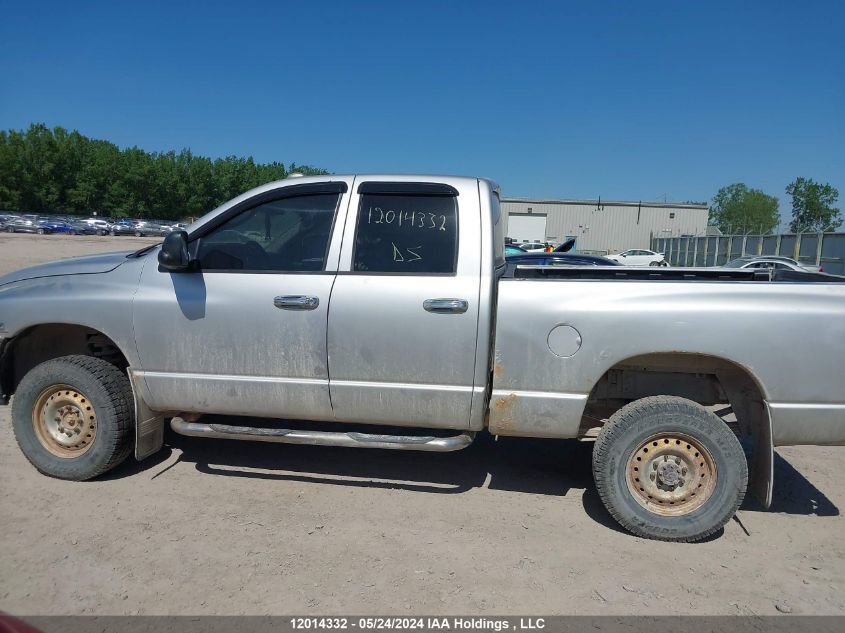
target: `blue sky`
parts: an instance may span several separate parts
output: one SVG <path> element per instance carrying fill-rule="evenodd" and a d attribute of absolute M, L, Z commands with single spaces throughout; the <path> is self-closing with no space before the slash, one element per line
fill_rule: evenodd
<path fill-rule="evenodd" d="M 708 200 L 721 185 L 741 181 L 777 196 L 787 212 L 786 184 L 799 174 L 832 183 L 845 195 L 845 2 L 583 2 L 579 3 L 455 2 L 171 2 L 43 3 L 0 0 L 0 128 L 25 128 L 31 121 L 64 126 L 94 137 L 153 150 L 190 147 L 194 152 L 214 156 L 253 154 L 257 160 L 311 163 L 335 172 L 396 171 L 482 175 L 498 179 L 506 195 L 648 200 Z"/>

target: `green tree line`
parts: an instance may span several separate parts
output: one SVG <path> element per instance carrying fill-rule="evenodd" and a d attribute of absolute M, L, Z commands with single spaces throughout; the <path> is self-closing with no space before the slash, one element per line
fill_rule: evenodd
<path fill-rule="evenodd" d="M 189 150 L 161 152 L 148 152 L 136 147 L 121 149 L 111 142 L 89 138 L 76 131 L 69 131 L 61 127 L 48 128 L 45 124 L 34 124 L 24 131 L 0 131 L 0 209 L 28 212 L 56 212 L 117 217 L 147 217 L 173 220 L 200 215 L 253 187 L 285 177 L 293 171 L 308 174 L 327 174 L 326 170 L 292 163 L 287 167 L 281 162 L 258 163 L 251 157 L 230 157 L 215 159 L 195 155 Z"/>
<path fill-rule="evenodd" d="M 716 194 L 710 207 L 710 222 L 727 234 L 770 233 L 780 225 L 779 200 L 775 197 L 741 183 L 735 183 L 721 188 Z M 842 224 L 841 211 L 835 206 L 839 195 L 837 189 L 826 183 L 818 183 L 811 179 L 799 177 L 786 187 L 786 193 L 792 197 L 792 219 L 789 230 L 794 233 L 808 232 L 833 231 Z"/>

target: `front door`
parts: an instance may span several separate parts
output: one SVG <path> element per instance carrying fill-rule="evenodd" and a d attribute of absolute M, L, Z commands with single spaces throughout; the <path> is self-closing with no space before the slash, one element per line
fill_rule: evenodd
<path fill-rule="evenodd" d="M 330 390 L 335 418 L 344 421 L 427 427 L 468 428 L 472 401 L 480 285 L 480 216 L 478 188 L 457 180 L 453 185 L 402 181 L 376 182 L 356 179 L 356 190 L 351 197 L 339 271 L 331 297 L 328 331 Z"/>
<path fill-rule="evenodd" d="M 281 187 L 240 203 L 190 235 L 191 248 L 200 264 L 197 271 L 172 273 L 159 270 L 154 255 L 146 262 L 133 309 L 133 321 L 143 378 L 149 391 L 149 405 L 156 410 L 184 411 L 332 420 L 328 386 L 326 329 L 329 301 L 339 253 L 340 231 L 333 247 L 332 232 L 339 207 L 347 200 L 345 182 Z"/>

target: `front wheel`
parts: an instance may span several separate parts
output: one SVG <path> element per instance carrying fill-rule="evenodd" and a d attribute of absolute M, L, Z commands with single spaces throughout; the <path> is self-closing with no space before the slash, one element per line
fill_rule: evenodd
<path fill-rule="evenodd" d="M 140 231 L 136 231 L 135 234 L 136 237 L 142 237 L 143 235 Z"/>
<path fill-rule="evenodd" d="M 680 397 L 656 396 L 640 399 L 625 406 L 614 414 L 600 432 L 593 450 L 593 474 L 599 496 L 614 519 L 630 532 L 643 537 L 668 541 L 694 542 L 705 538 L 720 529 L 737 511 L 745 495 L 748 476 L 747 461 L 737 437 L 716 415 L 694 402 Z"/>
<path fill-rule="evenodd" d="M 661 263 L 656 261 L 653 261 L 649 263 L 650 268 L 651 267 L 654 267 L 661 266 Z"/>
<path fill-rule="evenodd" d="M 45 234 L 45 230 L 43 229 L 37 229 L 36 233 L 39 235 L 41 235 Z"/>
<path fill-rule="evenodd" d="M 42 473 L 61 479 L 82 481 L 93 478 L 119 465 L 131 453 L 134 424 L 134 412 L 131 386 L 124 372 L 104 360 L 88 356 L 72 355 L 44 362 L 34 368 L 23 377 L 16 391 L 12 406 L 12 418 L 15 437 L 24 455 Z"/>

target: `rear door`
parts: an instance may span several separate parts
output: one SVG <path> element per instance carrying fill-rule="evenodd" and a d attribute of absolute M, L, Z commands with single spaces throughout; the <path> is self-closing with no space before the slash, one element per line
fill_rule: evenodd
<path fill-rule="evenodd" d="M 332 293 L 328 321 L 328 357 L 331 400 L 336 420 L 343 421 L 461 429 L 469 426 L 474 377 L 479 310 L 480 274 L 480 211 L 477 181 L 469 179 L 448 179 L 435 183 L 394 178 L 386 180 L 356 179 L 356 187 L 351 197 L 338 274 Z"/>

